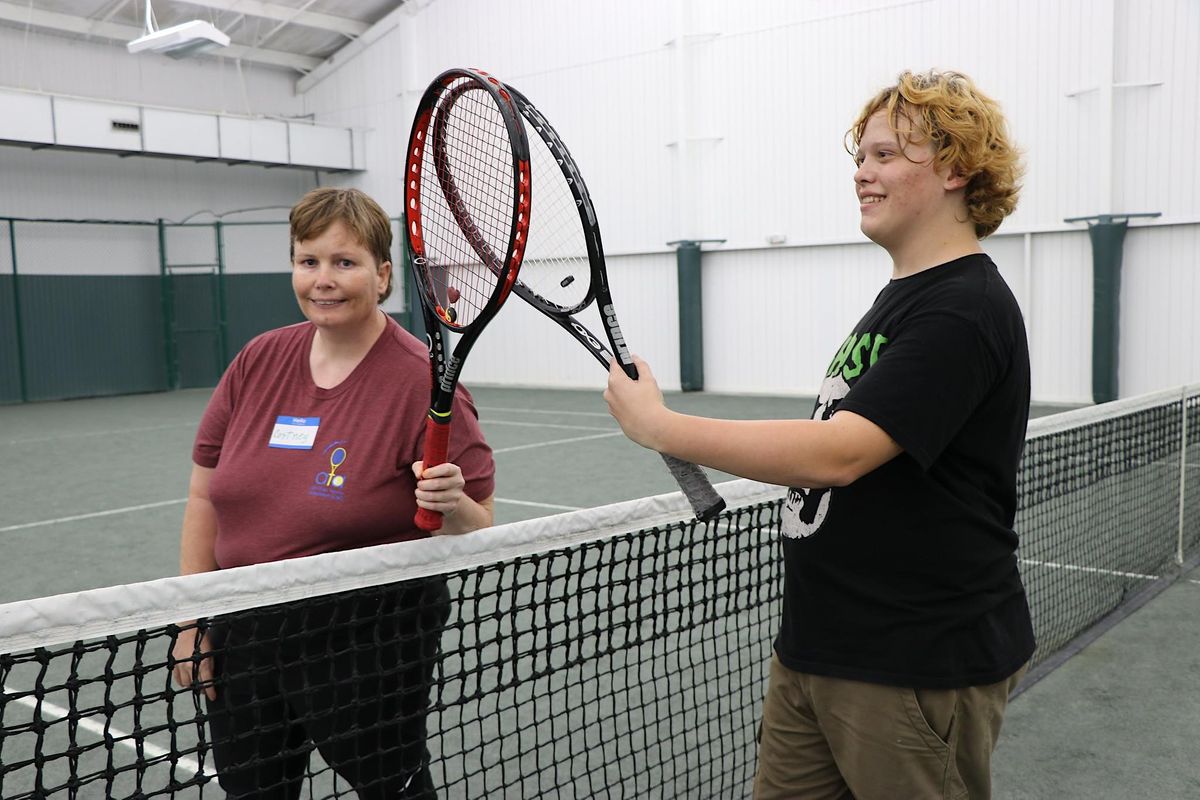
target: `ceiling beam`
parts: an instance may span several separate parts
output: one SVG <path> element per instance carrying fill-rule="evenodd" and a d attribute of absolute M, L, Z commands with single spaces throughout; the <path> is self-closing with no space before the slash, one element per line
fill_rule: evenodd
<path fill-rule="evenodd" d="M 50 31 L 97 37 L 120 42 L 127 42 L 142 35 L 143 31 L 138 27 L 38 9 L 0 0 L 0 20 Z M 302 73 L 310 72 L 322 63 L 318 58 L 280 51 L 258 49 L 237 45 L 231 45 L 208 55 L 219 56 L 292 69 Z"/>
<path fill-rule="evenodd" d="M 407 0 L 398 0 L 396 7 L 357 38 L 330 55 L 320 64 L 298 80 L 296 88 L 298 94 L 304 94 L 369 48 L 397 27 L 403 18 L 413 16 L 433 0 L 428 0 L 424 3 L 412 3 Z"/>
<path fill-rule="evenodd" d="M 338 33 L 350 38 L 358 38 L 370 28 L 369 24 L 356 20 L 317 12 L 305 11 L 298 11 L 294 8 L 258 0 L 177 0 L 181 3 L 209 9 L 225 11 L 233 11 L 250 16 L 277 21 Z"/>

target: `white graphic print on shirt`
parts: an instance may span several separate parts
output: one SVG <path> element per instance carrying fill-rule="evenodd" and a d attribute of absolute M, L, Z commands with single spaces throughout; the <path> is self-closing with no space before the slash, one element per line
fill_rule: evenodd
<path fill-rule="evenodd" d="M 801 488 L 790 488 L 782 512 L 782 531 L 785 536 L 796 538 L 808 537 L 818 531 L 828 514 L 831 498 L 830 488 L 807 489 Z M 823 382 L 812 418 L 818 420 L 828 420 L 833 414 L 838 404 L 849 392 L 849 385 L 839 371 Z"/>

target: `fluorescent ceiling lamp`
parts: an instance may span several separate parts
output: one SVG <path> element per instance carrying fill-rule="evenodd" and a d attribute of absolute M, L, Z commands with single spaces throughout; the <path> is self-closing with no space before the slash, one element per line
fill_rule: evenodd
<path fill-rule="evenodd" d="M 208 22 L 195 20 L 162 29 L 158 28 L 150 2 L 146 0 L 145 31 L 143 35 L 127 44 L 127 50 L 132 54 L 147 52 L 162 54 L 178 59 L 184 58 L 230 45 L 230 37 Z"/>

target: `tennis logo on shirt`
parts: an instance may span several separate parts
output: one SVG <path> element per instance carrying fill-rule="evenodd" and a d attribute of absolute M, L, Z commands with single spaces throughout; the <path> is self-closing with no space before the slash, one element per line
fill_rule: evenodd
<path fill-rule="evenodd" d="M 328 446 L 322 455 L 327 462 L 315 476 L 313 483 L 309 490 L 309 495 L 324 497 L 342 501 L 347 478 L 342 469 L 348 457 L 347 449 L 340 443 L 336 442 Z"/>

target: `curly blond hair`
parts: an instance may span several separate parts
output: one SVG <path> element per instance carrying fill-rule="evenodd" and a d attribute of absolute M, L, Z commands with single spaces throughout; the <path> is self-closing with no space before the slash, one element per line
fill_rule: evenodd
<path fill-rule="evenodd" d="M 965 198 L 968 215 L 979 240 L 993 233 L 1005 218 L 1015 210 L 1023 171 L 1018 150 L 1011 142 L 1003 114 L 998 104 L 978 89 L 969 77 L 954 71 L 939 72 L 931 70 L 924 73 L 901 72 L 895 84 L 882 90 L 866 104 L 847 133 L 847 150 L 855 156 L 869 119 L 880 111 L 885 112 L 891 129 L 908 144 L 929 142 L 933 145 L 937 164 L 967 178 Z"/>

